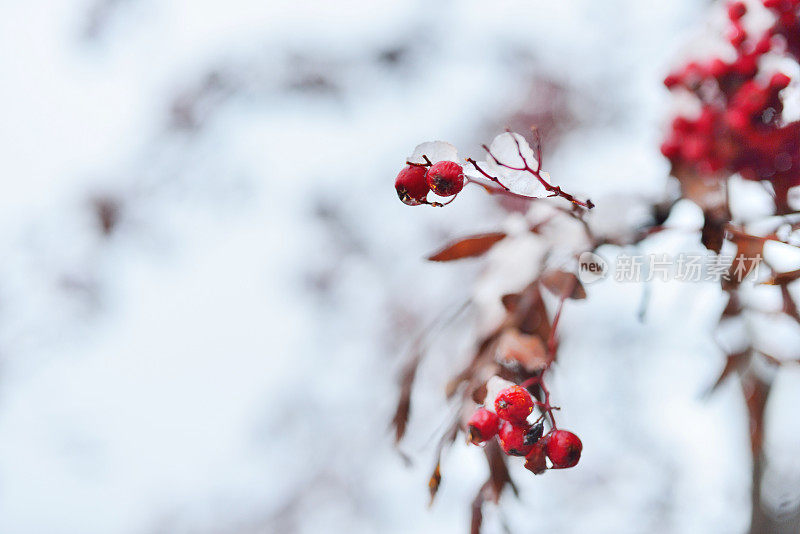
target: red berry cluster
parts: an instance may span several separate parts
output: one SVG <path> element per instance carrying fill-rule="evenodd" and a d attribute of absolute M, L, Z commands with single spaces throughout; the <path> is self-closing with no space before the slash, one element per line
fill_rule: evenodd
<path fill-rule="evenodd" d="M 464 186 L 464 175 L 462 166 L 455 162 L 449 161 L 441 161 L 434 164 L 429 162 L 422 164 L 410 164 L 400 171 L 395 182 L 395 188 L 399 198 L 404 203 L 412 206 L 431 203 L 427 200 L 428 193 L 432 192 L 441 197 L 452 197 L 461 191 Z"/>
<path fill-rule="evenodd" d="M 730 2 L 727 12 L 730 24 L 727 38 L 737 54 L 732 62 L 717 57 L 704 64 L 693 62 L 666 77 L 664 83 L 670 90 L 688 92 L 700 105 L 700 113 L 693 118 L 678 116 L 673 121 L 666 141 L 662 144 L 661 151 L 672 163 L 674 176 L 697 174 L 708 177 L 724 177 L 738 172 L 745 179 L 770 182 L 775 192 L 776 205 L 780 211 L 787 211 L 787 196 L 789 188 L 800 184 L 800 122 L 786 122 L 782 120 L 783 105 L 779 93 L 790 84 L 790 78 L 782 73 L 761 73 L 759 62 L 764 55 L 771 53 L 782 54 L 800 62 L 800 19 L 798 15 L 800 0 L 763 0 L 763 4 L 775 14 L 774 24 L 760 36 L 749 35 L 742 22 L 748 11 L 743 2 Z"/>
<path fill-rule="evenodd" d="M 550 459 L 553 468 L 568 468 L 576 465 L 581 457 L 582 444 L 579 438 L 571 432 L 554 428 L 544 435 L 544 414 L 532 424 L 528 424 L 528 418 L 533 411 L 534 406 L 540 406 L 525 388 L 520 386 L 512 386 L 499 392 L 494 402 L 494 412 L 482 407 L 477 409 L 468 421 L 468 438 L 474 444 L 481 444 L 497 436 L 504 453 L 513 456 L 522 456 L 526 458 L 525 467 L 537 475 L 548 469 L 546 458 Z"/>
<path fill-rule="evenodd" d="M 408 161 L 395 180 L 395 189 L 401 201 L 409 206 L 426 205 L 440 207 L 452 202 L 468 182 L 476 184 L 490 194 L 502 195 L 516 199 L 531 200 L 545 197 L 560 197 L 572 203 L 576 211 L 594 208 L 591 200 L 581 200 L 549 182 L 549 174 L 542 170 L 542 153 L 538 130 L 534 129 L 534 147 L 530 146 L 524 137 L 508 129 L 493 140 L 491 147 L 485 144 L 481 147 L 486 151 L 487 159 L 479 162 L 472 158 L 464 158 L 470 166 L 466 170 L 457 162 L 457 149 L 452 145 L 441 140 L 418 145 L 412 157 L 413 161 Z M 445 202 L 432 201 L 427 198 L 430 191 L 441 197 L 452 197 Z"/>

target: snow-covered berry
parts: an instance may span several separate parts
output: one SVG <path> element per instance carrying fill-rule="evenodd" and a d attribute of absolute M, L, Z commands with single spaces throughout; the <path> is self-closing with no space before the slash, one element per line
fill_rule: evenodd
<path fill-rule="evenodd" d="M 427 184 L 431 191 L 440 196 L 445 197 L 452 196 L 458 193 L 463 189 L 464 183 L 464 175 L 462 166 L 457 163 L 450 161 L 441 161 L 432 165 L 427 172 Z"/>
<path fill-rule="evenodd" d="M 574 433 L 564 430 L 556 430 L 547 437 L 546 448 L 546 452 L 555 467 L 564 468 L 572 467 L 576 465 L 581 457 L 582 447 L 581 440 Z"/>
<path fill-rule="evenodd" d="M 430 190 L 426 178 L 426 174 L 427 170 L 425 166 L 417 165 L 409 165 L 400 171 L 395 182 L 395 188 L 399 198 L 404 203 L 411 206 L 425 204 L 427 195 Z"/>
<path fill-rule="evenodd" d="M 498 433 L 500 421 L 499 417 L 494 413 L 482 407 L 473 413 L 468 422 L 468 437 L 470 442 L 474 444 L 480 444 L 492 438 Z"/>
<path fill-rule="evenodd" d="M 516 456 L 525 456 L 530 452 L 532 445 L 525 444 L 525 436 L 529 429 L 528 425 L 518 426 L 506 421 L 501 427 L 498 435 L 501 446 L 506 454 Z"/>
<path fill-rule="evenodd" d="M 500 418 L 513 423 L 520 424 L 524 423 L 533 410 L 534 403 L 528 391 L 521 386 L 515 385 L 500 392 L 495 400 L 495 411 Z"/>

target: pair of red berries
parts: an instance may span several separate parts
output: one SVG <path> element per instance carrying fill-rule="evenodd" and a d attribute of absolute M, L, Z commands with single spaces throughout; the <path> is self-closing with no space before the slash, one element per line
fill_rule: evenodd
<path fill-rule="evenodd" d="M 396 179 L 395 186 L 398 196 L 403 203 L 412 206 L 428 203 L 427 196 L 430 191 L 441 197 L 449 197 L 457 194 L 463 189 L 464 181 L 463 166 L 451 161 L 441 161 L 429 166 L 422 164 L 410 164 L 400 171 Z"/>
<path fill-rule="evenodd" d="M 563 430 L 553 430 L 543 437 L 543 422 L 539 421 L 531 426 L 526 420 L 533 410 L 534 403 L 528 391 L 520 386 L 512 386 L 501 391 L 497 396 L 494 403 L 495 413 L 481 407 L 472 415 L 468 423 L 469 440 L 475 444 L 484 443 L 497 435 L 503 451 L 510 455 L 526 457 L 525 467 L 537 474 L 547 469 L 545 457 L 549 458 L 555 468 L 566 468 L 575 466 L 579 461 L 582 450 L 582 443 L 574 433 Z"/>

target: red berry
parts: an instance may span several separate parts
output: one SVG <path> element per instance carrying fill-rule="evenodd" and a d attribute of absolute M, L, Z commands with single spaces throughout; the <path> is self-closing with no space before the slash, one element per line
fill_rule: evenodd
<path fill-rule="evenodd" d="M 499 428 L 500 421 L 498 416 L 494 413 L 489 411 L 484 408 L 479 408 L 473 413 L 468 422 L 468 437 L 470 442 L 477 445 L 486 441 L 497 435 Z"/>
<path fill-rule="evenodd" d="M 734 47 L 739 48 L 744 42 L 747 36 L 747 35 L 743 27 L 738 24 L 734 24 L 728 32 L 728 40 Z"/>
<path fill-rule="evenodd" d="M 546 449 L 546 453 L 555 467 L 566 468 L 575 466 L 578 462 L 580 458 L 582 450 L 582 444 L 580 440 L 574 433 L 564 430 L 558 430 L 547 436 Z"/>
<path fill-rule="evenodd" d="M 743 130 L 747 129 L 750 125 L 750 119 L 747 114 L 742 111 L 738 109 L 732 109 L 727 111 L 725 117 L 727 122 L 733 129 L 738 130 Z"/>
<path fill-rule="evenodd" d="M 791 80 L 786 74 L 780 73 L 775 73 L 771 78 L 769 84 L 771 88 L 780 90 L 786 88 L 790 84 Z"/>
<path fill-rule="evenodd" d="M 728 15 L 729 19 L 733 21 L 737 21 L 743 17 L 746 13 L 747 9 L 744 3 L 740 1 L 732 2 L 728 7 Z"/>
<path fill-rule="evenodd" d="M 682 145 L 681 150 L 682 155 L 687 161 L 696 162 L 706 156 L 711 147 L 711 140 L 706 136 L 694 134 L 691 134 L 686 136 Z"/>
<path fill-rule="evenodd" d="M 507 454 L 515 456 L 525 456 L 530 452 L 533 446 L 525 444 L 525 436 L 530 428 L 526 425 L 522 426 L 515 425 L 509 422 L 505 422 L 501 427 L 498 435 L 501 446 Z"/>
<path fill-rule="evenodd" d="M 710 63 L 708 67 L 709 73 L 714 77 L 719 78 L 729 73 L 730 68 L 728 64 L 719 58 L 714 58 Z"/>
<path fill-rule="evenodd" d="M 526 456 L 524 467 L 535 474 L 539 474 L 543 472 L 547 469 L 545 446 L 541 441 L 532 446 L 530 451 Z"/>
<path fill-rule="evenodd" d="M 453 196 L 462 190 L 464 183 L 464 179 L 463 168 L 457 163 L 450 161 L 441 161 L 431 166 L 427 173 L 427 183 L 430 189 L 436 194 L 444 197 Z"/>
<path fill-rule="evenodd" d="M 769 52 L 772 47 L 771 35 L 766 34 L 756 43 L 755 47 L 754 52 L 759 55 Z"/>
<path fill-rule="evenodd" d="M 784 0 L 763 0 L 763 5 L 768 8 L 773 9 L 780 11 L 786 11 L 791 9 L 791 2 Z"/>
<path fill-rule="evenodd" d="M 736 72 L 745 77 L 751 77 L 755 75 L 758 69 L 758 54 L 753 54 L 749 55 L 743 55 L 739 57 L 733 65 Z"/>
<path fill-rule="evenodd" d="M 426 167 L 413 165 L 408 165 L 399 173 L 396 179 L 395 186 L 398 196 L 403 203 L 412 206 L 419 205 L 425 203 L 429 188 L 426 178 Z"/>
<path fill-rule="evenodd" d="M 669 89 L 677 85 L 682 82 L 682 77 L 676 74 L 669 74 L 664 78 L 663 82 L 665 86 Z"/>
<path fill-rule="evenodd" d="M 670 141 L 666 141 L 661 146 L 661 152 L 666 158 L 670 159 L 674 159 L 679 155 L 680 151 L 680 146 L 674 142 Z"/>
<path fill-rule="evenodd" d="M 524 388 L 520 386 L 513 386 L 500 391 L 495 400 L 495 410 L 498 416 L 503 419 L 510 422 L 520 424 L 524 423 L 532 411 L 534 404 L 529 392 Z"/>
<path fill-rule="evenodd" d="M 678 116 L 673 119 L 672 124 L 672 128 L 676 131 L 680 133 L 684 134 L 688 132 L 692 129 L 693 125 L 686 117 Z"/>
<path fill-rule="evenodd" d="M 724 166 L 724 162 L 720 158 L 713 156 L 709 156 L 702 159 L 698 164 L 698 170 L 703 174 L 714 174 L 721 170 Z"/>
<path fill-rule="evenodd" d="M 697 62 L 693 61 L 687 64 L 683 70 L 684 83 L 688 80 L 692 83 L 698 83 L 707 73 L 707 69 L 702 65 Z"/>
<path fill-rule="evenodd" d="M 713 133 L 715 120 L 715 111 L 709 106 L 705 106 L 702 110 L 700 115 L 695 123 L 695 129 L 703 133 L 709 134 Z"/>

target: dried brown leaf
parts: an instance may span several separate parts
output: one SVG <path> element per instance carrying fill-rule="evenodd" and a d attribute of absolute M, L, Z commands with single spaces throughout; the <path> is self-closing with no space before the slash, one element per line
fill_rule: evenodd
<path fill-rule="evenodd" d="M 736 245 L 737 249 L 734 260 L 729 269 L 728 274 L 728 280 L 723 280 L 723 287 L 727 289 L 735 287 L 754 270 L 763 257 L 763 252 L 764 244 L 770 239 L 765 237 L 757 236 L 749 234 L 741 230 L 733 228 L 728 228 L 728 238 Z"/>
<path fill-rule="evenodd" d="M 522 334 L 515 328 L 508 328 L 503 332 L 498 341 L 496 353 L 497 360 L 501 363 L 517 363 L 530 373 L 535 373 L 544 369 L 552 362 L 543 341 L 539 336 Z"/>
<path fill-rule="evenodd" d="M 558 270 L 546 272 L 540 279 L 540 283 L 556 296 L 574 299 L 586 299 L 586 294 L 585 289 L 574 273 Z"/>
<path fill-rule="evenodd" d="M 487 481 L 481 488 L 473 501 L 471 505 L 471 521 L 470 534 L 480 534 L 483 520 L 483 505 L 486 500 L 486 495 L 490 483 Z"/>
<path fill-rule="evenodd" d="M 429 505 L 432 505 L 441 483 L 441 479 L 440 462 L 437 461 L 435 468 L 430 478 L 428 483 L 430 495 L 430 500 Z"/>
<path fill-rule="evenodd" d="M 800 279 L 800 269 L 797 270 L 779 273 L 774 274 L 771 278 L 765 281 L 764 284 L 773 285 L 785 285 Z"/>
<path fill-rule="evenodd" d="M 747 362 L 747 358 L 749 354 L 749 349 L 742 352 L 727 355 L 725 365 L 719 376 L 713 385 L 709 388 L 708 392 L 709 394 L 715 391 L 730 375 L 739 370 L 742 369 Z"/>
<path fill-rule="evenodd" d="M 451 243 L 442 249 L 427 258 L 430 261 L 444 262 L 465 258 L 481 256 L 489 250 L 498 242 L 506 237 L 506 233 L 498 232 L 466 237 Z"/>
<path fill-rule="evenodd" d="M 412 388 L 418 367 L 422 357 L 422 352 L 417 350 L 404 367 L 400 376 L 400 393 L 395 413 L 392 420 L 391 425 L 395 430 L 395 443 L 399 443 L 405 434 L 410 413 Z"/>
<path fill-rule="evenodd" d="M 717 179 L 710 179 L 684 166 L 673 166 L 672 173 L 680 182 L 681 190 L 681 197 L 691 200 L 705 211 L 723 209 L 725 201 L 724 186 L 724 181 Z"/>
<path fill-rule="evenodd" d="M 764 417 L 766 404 L 769 394 L 772 385 L 751 373 L 742 379 L 742 387 L 749 415 L 750 423 L 750 432 L 752 453 L 754 458 L 759 457 L 762 449 L 764 434 Z"/>
<path fill-rule="evenodd" d="M 726 218 L 717 216 L 714 212 L 706 211 L 704 214 L 704 224 L 701 233 L 701 243 L 709 250 L 719 253 L 724 242 Z"/>
<path fill-rule="evenodd" d="M 780 285 L 781 292 L 783 300 L 783 312 L 795 320 L 796 322 L 800 323 L 800 312 L 794 298 L 789 290 L 788 285 L 785 283 Z"/>
<path fill-rule="evenodd" d="M 549 339 L 551 330 L 551 325 L 548 317 L 547 310 L 537 283 L 533 283 L 523 290 L 517 309 L 514 314 L 512 322 L 523 334 L 536 335 L 542 339 Z"/>
<path fill-rule="evenodd" d="M 511 313 L 515 312 L 518 306 L 520 299 L 520 294 L 516 293 L 506 294 L 501 297 L 501 301 L 503 305 L 507 312 Z"/>
<path fill-rule="evenodd" d="M 510 476 L 507 465 L 507 457 L 500 447 L 496 440 L 489 441 L 484 449 L 489 468 L 490 497 L 493 502 L 497 503 L 504 488 L 507 484 L 516 496 L 518 496 L 518 490 Z"/>
<path fill-rule="evenodd" d="M 722 313 L 722 318 L 729 317 L 737 315 L 741 313 L 743 309 L 739 298 L 735 292 L 731 292 L 727 303 L 725 308 Z"/>
<path fill-rule="evenodd" d="M 441 438 L 437 446 L 435 455 L 436 459 L 435 467 L 428 484 L 430 495 L 430 500 L 429 505 L 432 505 L 440 486 L 442 477 L 440 468 L 442 455 L 444 449 L 452 444 L 457 436 L 460 425 L 460 419 L 456 417 L 447 432 Z"/>

